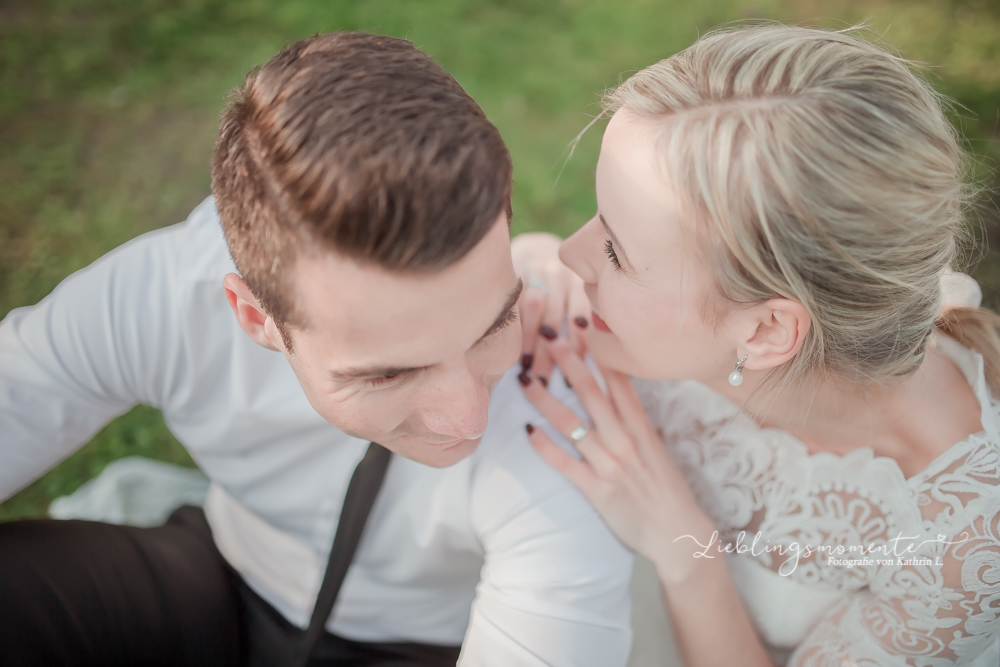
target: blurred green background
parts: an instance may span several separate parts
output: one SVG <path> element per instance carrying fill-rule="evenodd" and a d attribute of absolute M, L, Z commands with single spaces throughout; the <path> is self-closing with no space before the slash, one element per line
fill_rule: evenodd
<path fill-rule="evenodd" d="M 545 228 L 565 236 L 593 213 L 593 173 L 601 129 L 589 132 L 557 181 L 568 145 L 596 110 L 599 93 L 635 70 L 684 48 L 709 28 L 736 20 L 773 19 L 841 26 L 867 18 L 906 57 L 932 65 L 930 81 L 963 105 L 955 119 L 977 160 L 980 179 L 995 188 L 994 169 L 1000 155 L 1000 3 L 996 0 L 773 0 L 748 3 L 735 0 L 352 0 L 0 0 L 0 319 L 12 308 L 37 303 L 63 278 L 135 235 L 182 220 L 209 191 L 209 163 L 217 119 L 227 92 L 252 68 L 295 39 L 335 29 L 361 29 L 409 38 L 448 68 L 480 103 L 505 136 L 515 161 L 514 232 Z M 0 520 L 45 513 L 51 499 L 71 492 L 114 459 L 131 453 L 193 466 L 154 408 L 140 407 L 117 420 L 69 459 L 0 506 Z M 989 304 L 1000 305 L 1000 255 L 985 251 L 972 257 Z M 980 213 L 983 241 L 1000 240 L 1000 214 L 987 197 Z"/>

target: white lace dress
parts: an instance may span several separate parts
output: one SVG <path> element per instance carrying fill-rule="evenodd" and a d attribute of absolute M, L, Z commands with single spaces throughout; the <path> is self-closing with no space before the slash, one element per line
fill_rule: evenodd
<path fill-rule="evenodd" d="M 727 559 L 732 576 L 763 641 L 779 663 L 836 667 L 976 665 L 1000 666 L 1000 417 L 1000 402 L 992 400 L 983 375 L 981 356 L 947 338 L 936 343 L 961 369 L 980 400 L 983 430 L 954 445 L 919 473 L 907 479 L 896 462 L 862 446 L 843 456 L 827 453 L 809 454 L 805 445 L 783 430 L 761 428 L 726 399 L 699 383 L 635 381 L 653 424 L 662 431 L 667 448 L 685 473 L 702 509 L 713 519 L 721 537 L 708 553 Z M 722 556 L 718 544 L 742 545 L 741 553 Z"/>

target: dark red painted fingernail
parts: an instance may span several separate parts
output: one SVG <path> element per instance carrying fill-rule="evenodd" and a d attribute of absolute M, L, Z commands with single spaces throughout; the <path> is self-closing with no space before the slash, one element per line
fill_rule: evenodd
<path fill-rule="evenodd" d="M 527 371 L 523 371 L 518 375 L 518 379 L 521 385 L 525 387 L 531 384 L 531 378 Z"/>
<path fill-rule="evenodd" d="M 530 424 L 526 424 L 526 430 L 529 435 L 533 433 L 535 429 L 535 427 L 534 426 Z"/>
<path fill-rule="evenodd" d="M 545 338 L 550 341 L 555 340 L 558 335 L 555 330 L 547 325 L 542 325 L 539 329 L 539 333 Z"/>
<path fill-rule="evenodd" d="M 547 388 L 548 384 L 548 380 L 544 377 L 540 376 L 538 377 L 539 381 L 544 385 L 542 386 Z"/>
<path fill-rule="evenodd" d="M 575 324 L 580 328 L 585 328 L 589 325 L 587 319 L 581 316 L 579 316 L 574 319 Z"/>
<path fill-rule="evenodd" d="M 523 370 L 530 370 L 533 364 L 534 356 L 532 352 L 527 352 L 522 355 L 521 363 Z"/>

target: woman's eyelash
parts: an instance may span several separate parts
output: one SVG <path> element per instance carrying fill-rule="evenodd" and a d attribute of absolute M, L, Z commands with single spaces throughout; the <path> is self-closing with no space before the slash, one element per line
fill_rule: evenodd
<path fill-rule="evenodd" d="M 489 334 L 489 336 L 495 335 L 518 320 L 518 311 L 516 308 L 512 308 L 503 319 Z"/>
<path fill-rule="evenodd" d="M 616 271 L 622 268 L 614 249 L 613 243 L 609 238 L 605 244 L 604 249 L 610 260 L 614 266 Z"/>

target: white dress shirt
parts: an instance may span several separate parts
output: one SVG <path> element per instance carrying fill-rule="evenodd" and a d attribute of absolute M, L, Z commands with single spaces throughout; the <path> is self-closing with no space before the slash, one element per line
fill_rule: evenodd
<path fill-rule="evenodd" d="M 252 342 L 239 327 L 225 299 L 221 280 L 234 269 L 212 200 L 208 198 L 182 223 L 135 239 L 67 279 L 37 306 L 12 310 L 0 324 L 0 498 L 6 498 L 62 460 L 116 416 L 143 402 L 161 409 L 168 426 L 212 481 L 205 509 L 219 550 L 252 587 L 296 626 L 306 626 L 320 584 L 348 482 L 368 443 L 339 432 L 312 409 L 285 358 Z M 412 641 L 463 646 L 461 665 L 624 665 L 630 649 L 629 592 L 632 558 L 578 491 L 535 453 L 525 437 L 524 424 L 542 419 L 522 395 L 511 370 L 493 393 L 488 429 L 474 454 L 449 468 L 435 469 L 395 455 L 327 629 L 339 635 L 360 641 Z M 559 397 L 580 409 L 569 391 Z"/>

